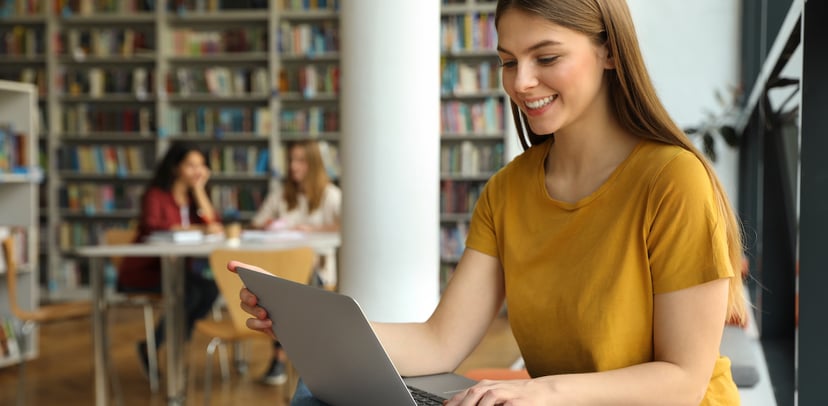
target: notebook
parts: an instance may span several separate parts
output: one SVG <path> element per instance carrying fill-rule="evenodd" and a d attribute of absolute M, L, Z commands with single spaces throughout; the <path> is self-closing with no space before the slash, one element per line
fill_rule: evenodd
<path fill-rule="evenodd" d="M 430 404 L 422 401 L 418 403 L 414 398 L 423 396 L 419 392 L 424 392 L 435 398 L 446 399 L 473 385 L 475 381 L 450 373 L 401 378 L 357 302 L 348 296 L 289 281 L 259 270 L 237 267 L 237 272 L 247 287 L 258 297 L 260 306 L 266 309 L 273 322 L 273 329 L 302 379 L 315 397 L 333 406 L 394 405 L 411 405 Z"/>

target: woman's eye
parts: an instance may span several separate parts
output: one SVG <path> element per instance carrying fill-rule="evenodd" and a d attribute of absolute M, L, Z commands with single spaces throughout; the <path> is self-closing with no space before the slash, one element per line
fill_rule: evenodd
<path fill-rule="evenodd" d="M 552 56 L 554 57 L 546 57 L 538 58 L 538 62 L 543 65 L 548 65 L 553 63 L 559 58 L 556 56 Z"/>
<path fill-rule="evenodd" d="M 516 66 L 518 62 L 514 61 L 500 61 L 500 66 L 504 68 L 511 68 Z"/>

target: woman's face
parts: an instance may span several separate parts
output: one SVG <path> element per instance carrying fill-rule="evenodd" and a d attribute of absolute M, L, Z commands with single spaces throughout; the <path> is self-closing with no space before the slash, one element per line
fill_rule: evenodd
<path fill-rule="evenodd" d="M 597 99 L 602 92 L 604 70 L 612 67 L 605 47 L 596 45 L 590 38 L 580 33 L 555 24 L 539 16 L 511 8 L 500 17 L 498 24 L 498 53 L 503 66 L 502 80 L 505 91 L 527 117 L 530 128 L 537 134 L 550 134 L 574 124 L 588 120 Z"/>
<path fill-rule="evenodd" d="M 208 169 L 206 165 L 204 156 L 199 151 L 190 151 L 180 163 L 177 169 L 177 174 L 178 180 L 182 181 L 190 187 L 206 183 L 208 175 Z"/>
<path fill-rule="evenodd" d="M 301 146 L 293 146 L 289 152 L 289 167 L 291 179 L 295 182 L 302 183 L 306 178 L 308 171 L 308 164 L 305 151 Z"/>

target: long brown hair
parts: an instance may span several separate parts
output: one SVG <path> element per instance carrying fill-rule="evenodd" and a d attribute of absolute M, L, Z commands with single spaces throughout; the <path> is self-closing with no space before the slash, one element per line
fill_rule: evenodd
<path fill-rule="evenodd" d="M 283 196 L 288 206 L 288 210 L 292 210 L 297 207 L 300 193 L 303 193 L 307 199 L 309 212 L 316 210 L 321 204 L 325 189 L 330 182 L 330 180 L 325 169 L 323 160 L 321 154 L 319 144 L 313 140 L 305 140 L 288 143 L 287 148 L 286 161 L 288 174 L 283 178 Z M 300 148 L 304 151 L 305 157 L 308 167 L 308 171 L 301 185 L 294 181 L 290 172 L 290 152 L 295 148 Z"/>
<path fill-rule="evenodd" d="M 592 39 L 594 43 L 606 46 L 615 63 L 615 68 L 605 73 L 612 104 L 621 126 L 630 133 L 660 142 L 680 147 L 694 154 L 703 163 L 714 189 L 720 216 L 725 222 L 730 261 L 735 275 L 731 278 L 728 305 L 728 317 L 734 321 L 745 321 L 745 302 L 741 273 L 743 261 L 743 246 L 741 228 L 723 188 L 709 162 L 671 118 L 657 96 L 644 63 L 630 13 L 625 0 L 498 0 L 495 19 L 496 26 L 503 13 L 514 8 L 543 18 L 555 24 L 581 33 Z M 517 131 L 522 145 L 526 149 L 545 140 L 547 136 L 535 134 L 526 123 L 526 118 L 513 101 L 511 106 Z"/>

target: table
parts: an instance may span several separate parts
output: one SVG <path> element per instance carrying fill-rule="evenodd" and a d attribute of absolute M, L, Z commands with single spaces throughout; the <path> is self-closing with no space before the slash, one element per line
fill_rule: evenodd
<path fill-rule="evenodd" d="M 107 304 L 104 291 L 103 274 L 103 262 L 105 258 L 121 256 L 148 257 L 161 257 L 161 262 L 163 306 L 165 314 L 165 327 L 167 334 L 167 400 L 169 405 L 183 405 L 185 401 L 186 377 L 184 371 L 184 343 L 185 339 L 183 305 L 184 293 L 183 289 L 184 279 L 183 265 L 180 260 L 184 257 L 208 257 L 215 249 L 256 250 L 275 250 L 302 247 L 310 247 L 322 254 L 328 254 L 338 247 L 341 242 L 339 233 L 329 233 L 307 233 L 299 237 L 292 235 L 288 238 L 276 238 L 251 240 L 223 241 L 189 244 L 161 243 L 143 243 L 119 245 L 101 245 L 80 247 L 75 252 L 80 256 L 90 258 L 90 281 L 93 306 L 93 327 L 95 386 L 95 404 L 99 406 L 108 404 L 108 380 L 106 368 L 108 361 L 108 345 L 106 319 Z M 219 272 L 224 270 L 213 270 Z"/>

